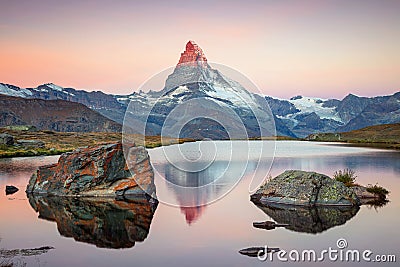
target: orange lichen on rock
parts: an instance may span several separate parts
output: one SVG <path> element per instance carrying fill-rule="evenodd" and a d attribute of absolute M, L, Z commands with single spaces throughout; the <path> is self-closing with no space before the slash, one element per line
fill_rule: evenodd
<path fill-rule="evenodd" d="M 121 182 L 116 186 L 112 189 L 115 191 L 122 190 L 124 190 L 138 186 L 135 180 L 133 179 L 132 179 L 125 181 Z"/>

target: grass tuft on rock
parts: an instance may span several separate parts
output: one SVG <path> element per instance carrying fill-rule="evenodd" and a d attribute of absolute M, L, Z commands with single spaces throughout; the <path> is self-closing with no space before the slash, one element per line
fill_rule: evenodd
<path fill-rule="evenodd" d="M 355 174 L 355 171 L 350 169 L 343 169 L 345 170 L 341 170 L 335 171 L 334 175 L 334 179 L 337 181 L 344 183 L 347 187 L 351 187 L 355 185 L 355 181 L 357 177 Z"/>
<path fill-rule="evenodd" d="M 367 187 L 367 191 L 376 195 L 382 200 L 385 200 L 387 195 L 389 194 L 389 191 L 381 186 L 380 186 L 376 184 L 374 185 L 368 185 Z"/>

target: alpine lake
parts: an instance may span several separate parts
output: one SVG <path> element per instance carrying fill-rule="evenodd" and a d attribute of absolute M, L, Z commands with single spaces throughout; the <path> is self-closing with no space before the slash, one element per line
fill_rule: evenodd
<path fill-rule="evenodd" d="M 322 261 L 314 262 L 289 260 L 285 262 L 276 258 L 261 261 L 256 257 L 241 255 L 238 251 L 245 248 L 266 246 L 287 251 L 315 250 L 318 256 L 321 250 L 338 249 L 338 240 L 346 241 L 346 249 L 372 252 L 371 259 L 376 255 L 394 255 L 399 261 L 400 237 L 400 155 L 398 151 L 373 148 L 353 147 L 345 144 L 293 141 L 275 141 L 276 150 L 256 161 L 257 155 L 252 155 L 252 147 L 258 147 L 260 143 L 273 141 L 250 141 L 250 148 L 242 153 L 235 151 L 235 161 L 230 160 L 230 156 L 218 155 L 211 165 L 199 171 L 186 171 L 170 164 L 163 155 L 166 148 L 160 147 L 149 150 L 152 165 L 157 170 L 155 181 L 160 202 L 132 201 L 128 202 L 111 199 L 92 199 L 29 197 L 24 192 L 29 179 L 38 166 L 57 162 L 58 156 L 0 159 L 0 266 L 200 266 L 285 266 L 292 264 L 299 266 L 397 266 L 397 262 L 357 261 L 332 260 L 327 257 Z M 274 208 L 258 207 L 250 201 L 249 185 L 254 185 L 255 172 L 264 175 L 260 179 L 269 175 L 273 177 L 289 169 L 319 172 L 331 176 L 338 170 L 348 168 L 354 170 L 357 176 L 357 182 L 364 185 L 377 183 L 390 191 L 389 202 L 381 206 L 367 205 L 345 210 L 339 208 L 321 209 L 310 209 L 298 207 Z M 253 222 L 278 221 L 289 225 L 268 230 L 253 227 Z M 172 183 L 182 186 L 207 185 L 206 189 L 189 194 L 169 185 Z M 184 153 L 196 153 L 200 145 L 196 142 L 179 145 Z M 17 193 L 5 195 L 5 185 L 14 185 L 20 189 Z M 24 249 L 51 247 L 42 251 L 24 251 Z M 225 141 L 217 141 L 216 146 L 227 147 Z M 231 145 L 240 147 L 242 141 L 234 141 Z M 209 183 L 222 176 L 218 183 Z M 226 171 L 229 164 L 232 175 Z"/>

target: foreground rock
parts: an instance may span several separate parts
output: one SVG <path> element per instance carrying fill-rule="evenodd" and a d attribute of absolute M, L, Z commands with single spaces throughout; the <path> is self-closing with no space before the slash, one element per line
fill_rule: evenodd
<path fill-rule="evenodd" d="M 145 197 L 137 197 L 133 199 L 121 201 L 109 198 L 88 198 L 54 197 L 29 195 L 29 201 L 33 209 L 39 213 L 39 218 L 57 223 L 57 228 L 61 236 L 70 237 L 77 241 L 95 245 L 98 247 L 119 249 L 120 248 L 129 248 L 134 246 L 136 242 L 142 242 L 147 238 L 154 213 L 157 207 L 157 202 Z"/>
<path fill-rule="evenodd" d="M 150 194 L 155 194 L 154 176 L 147 151 L 144 147 L 137 147 L 133 145 L 125 150 L 127 154 L 127 159 L 134 163 L 132 169 L 128 169 L 125 159 L 123 149 L 121 143 L 117 143 L 85 148 L 81 148 L 69 153 L 65 153 L 61 155 L 57 164 L 49 165 L 41 167 L 32 175 L 26 190 L 27 193 L 52 195 L 61 196 L 101 196 L 124 197 L 140 195 L 145 195 L 143 189 Z"/>
<path fill-rule="evenodd" d="M 6 185 L 6 190 L 5 188 L 6 195 L 8 195 L 16 193 L 16 192 L 20 190 L 16 187 L 12 185 Z"/>
<path fill-rule="evenodd" d="M 251 196 L 253 202 L 266 205 L 270 203 L 305 206 L 356 206 L 362 204 L 353 190 L 346 187 L 343 183 L 336 181 L 325 175 L 313 172 L 309 172 L 294 170 L 289 170 L 272 179 L 261 187 L 256 193 Z"/>

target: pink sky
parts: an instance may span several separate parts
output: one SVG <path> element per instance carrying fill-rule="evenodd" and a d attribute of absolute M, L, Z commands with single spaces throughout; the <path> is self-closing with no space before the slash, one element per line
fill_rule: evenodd
<path fill-rule="evenodd" d="M 33 87 L 48 82 L 90 91 L 97 90 L 115 94 L 127 94 L 137 90 L 144 81 L 160 71 L 176 64 L 188 40 L 195 40 L 204 51 L 209 61 L 223 64 L 238 70 L 255 82 L 264 94 L 284 98 L 300 94 L 328 98 L 341 98 L 350 93 L 367 96 L 391 94 L 400 90 L 400 1 L 378 1 L 366 0 L 340 1 L 217 1 L 145 1 L 63 1 L 13 1 L 0 1 L 0 82 L 12 84 L 23 87 Z"/>

